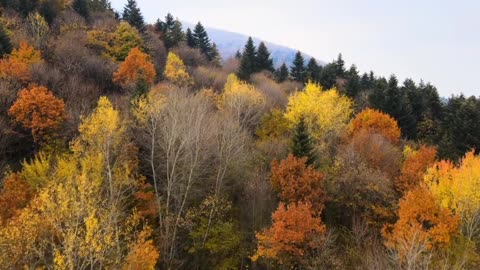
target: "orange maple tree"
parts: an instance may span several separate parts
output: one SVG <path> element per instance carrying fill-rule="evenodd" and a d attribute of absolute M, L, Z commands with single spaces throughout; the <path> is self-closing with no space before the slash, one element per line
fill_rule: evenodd
<path fill-rule="evenodd" d="M 386 241 L 386 246 L 395 250 L 399 253 L 400 257 L 406 256 L 413 246 L 424 246 L 426 251 L 435 248 L 441 248 L 445 247 L 451 242 L 454 235 L 458 232 L 459 216 L 454 214 L 447 208 L 442 208 L 435 199 L 431 192 L 425 186 L 420 186 L 410 191 L 399 201 L 398 220 L 393 226 L 389 225 L 385 226 L 382 233 Z"/>
<path fill-rule="evenodd" d="M 361 112 L 354 118 L 350 124 L 349 129 L 350 135 L 354 135 L 360 131 L 365 130 L 369 133 L 374 133 L 382 135 L 394 144 L 398 143 L 401 133 L 400 129 L 395 119 L 388 115 L 377 110 L 371 109 L 366 109 Z"/>
<path fill-rule="evenodd" d="M 401 171 L 401 175 L 396 179 L 395 186 L 397 190 L 403 193 L 414 188 L 423 181 L 424 174 L 425 174 L 428 168 L 432 166 L 435 162 L 437 153 L 436 148 L 422 145 L 420 149 L 406 158 L 403 164 Z"/>
<path fill-rule="evenodd" d="M 119 68 L 114 74 L 113 81 L 123 87 L 127 88 L 137 84 L 140 80 L 144 80 L 148 84 L 152 84 L 156 76 L 156 71 L 154 65 L 151 61 L 148 55 L 143 52 L 137 47 L 131 50 L 125 61 L 121 63 Z"/>
<path fill-rule="evenodd" d="M 65 108 L 63 100 L 55 97 L 51 91 L 42 86 L 34 86 L 21 90 L 18 95 L 18 98 L 9 110 L 9 115 L 13 118 L 15 122 L 22 124 L 26 128 L 31 129 L 35 141 L 39 141 L 46 135 L 58 128 L 65 118 Z"/>
<path fill-rule="evenodd" d="M 323 174 L 317 171 L 311 166 L 307 166 L 306 163 L 307 158 L 298 158 L 290 154 L 286 159 L 279 162 L 274 160 L 272 164 L 270 180 L 274 189 L 278 193 L 281 200 L 288 204 L 293 203 L 297 203 L 301 201 L 310 203 L 313 209 L 316 213 L 320 213 L 324 209 L 325 193 L 323 187 Z"/>
<path fill-rule="evenodd" d="M 302 261 L 302 256 L 309 250 L 317 248 L 319 241 L 315 240 L 323 236 L 326 230 L 326 226 L 322 222 L 310 204 L 306 203 L 291 204 L 287 205 L 280 203 L 278 209 L 273 213 L 272 217 L 273 223 L 271 227 L 266 229 L 262 232 L 256 234 L 258 242 L 258 248 L 252 259 L 257 260 L 261 257 L 275 260 L 282 264 L 294 264 Z"/>
<path fill-rule="evenodd" d="M 4 179 L 2 191 L 1 189 L 0 194 L 0 225 L 5 224 L 10 218 L 14 217 L 19 210 L 24 208 L 33 196 L 33 190 L 25 180 L 18 174 L 13 173 L 9 175 Z"/>
<path fill-rule="evenodd" d="M 13 79 L 21 81 L 25 81 L 29 80 L 31 76 L 30 69 L 31 65 L 42 61 L 40 52 L 36 50 L 25 42 L 22 42 L 18 49 L 14 49 L 11 54 L 7 56 L 0 60 L 0 78 L 5 79 Z"/>

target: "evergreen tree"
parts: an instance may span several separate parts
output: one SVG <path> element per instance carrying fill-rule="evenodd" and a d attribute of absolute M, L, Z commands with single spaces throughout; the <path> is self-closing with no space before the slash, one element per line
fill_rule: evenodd
<path fill-rule="evenodd" d="M 313 140 L 310 135 L 306 127 L 305 122 L 303 116 L 299 122 L 296 126 L 294 135 L 292 141 L 292 151 L 293 155 L 300 158 L 303 157 L 307 157 L 306 165 L 312 165 L 315 160 L 314 150 L 313 145 Z"/>
<path fill-rule="evenodd" d="M 352 98 L 355 98 L 359 92 L 361 87 L 360 84 L 360 79 L 359 74 L 355 65 L 352 65 L 346 74 L 347 80 L 345 87 L 345 89 L 346 95 Z"/>
<path fill-rule="evenodd" d="M 186 41 L 188 46 L 192 48 L 195 48 L 195 40 L 193 36 L 193 34 L 190 28 L 187 28 L 186 33 Z"/>
<path fill-rule="evenodd" d="M 279 83 L 283 82 L 287 80 L 289 76 L 289 72 L 288 68 L 285 63 L 283 63 L 280 68 L 276 71 L 276 78 Z"/>
<path fill-rule="evenodd" d="M 240 59 L 242 58 L 242 54 L 241 54 L 240 50 L 237 50 L 236 54 L 235 52 L 235 58 Z"/>
<path fill-rule="evenodd" d="M 59 2 L 51 0 L 45 0 L 47 1 L 40 2 L 40 6 L 38 9 L 39 13 L 45 20 L 50 26 L 54 21 L 58 15 L 61 9 Z"/>
<path fill-rule="evenodd" d="M 313 56 L 309 61 L 307 65 L 306 73 L 307 75 L 307 79 L 312 81 L 315 82 L 319 82 L 320 72 L 321 67 L 318 64 L 315 58 Z"/>
<path fill-rule="evenodd" d="M 199 49 L 207 58 L 210 62 L 212 59 L 212 46 L 210 42 L 210 40 L 206 31 L 202 24 L 198 22 L 194 29 L 193 34 L 194 39 L 195 47 Z"/>
<path fill-rule="evenodd" d="M 384 101 L 380 109 L 393 117 L 397 120 L 400 127 L 404 136 L 410 139 L 414 139 L 416 136 L 416 121 L 412 114 L 412 110 L 405 93 L 400 90 L 398 86 L 398 80 L 393 74 L 389 79 L 386 91 L 384 93 Z"/>
<path fill-rule="evenodd" d="M 297 51 L 290 73 L 294 80 L 299 82 L 304 83 L 306 78 L 306 73 L 305 62 L 303 57 L 300 51 Z"/>
<path fill-rule="evenodd" d="M 367 91 L 373 89 L 374 84 L 375 80 L 372 72 L 372 76 L 366 73 L 364 73 L 361 78 L 360 81 L 360 89 L 364 91 Z"/>
<path fill-rule="evenodd" d="M 87 2 L 89 10 L 93 12 L 100 12 L 113 11 L 111 5 L 110 1 L 106 0 L 88 0 L 88 2 Z"/>
<path fill-rule="evenodd" d="M 90 12 L 87 0 L 74 0 L 72 4 L 72 6 L 75 12 L 76 12 L 80 15 L 87 20 L 91 19 L 90 18 Z"/>
<path fill-rule="evenodd" d="M 324 88 L 329 89 L 335 86 L 336 84 L 336 67 L 334 63 L 330 63 L 326 65 L 321 69 L 320 78 L 320 83 Z"/>
<path fill-rule="evenodd" d="M 127 22 L 132 26 L 136 28 L 141 32 L 144 32 L 145 28 L 145 22 L 142 14 L 140 8 L 137 7 L 137 4 L 135 0 L 128 0 L 126 5 L 123 10 L 122 19 Z"/>
<path fill-rule="evenodd" d="M 212 43 L 211 56 L 211 63 L 217 66 L 220 66 L 221 64 L 221 57 L 216 44 L 214 43 Z"/>
<path fill-rule="evenodd" d="M 345 63 L 343 59 L 341 52 L 338 56 L 337 60 L 333 63 L 335 63 L 336 72 L 336 76 L 339 77 L 343 77 L 345 74 Z"/>
<path fill-rule="evenodd" d="M 275 71 L 272 58 L 270 57 L 270 53 L 264 42 L 261 42 L 258 47 L 257 58 L 257 66 L 258 70 L 267 70 L 273 72 Z"/>
<path fill-rule="evenodd" d="M 13 48 L 9 37 L 3 25 L 1 25 L 0 28 L 0 58 L 4 56 L 6 54 L 10 54 Z"/>
<path fill-rule="evenodd" d="M 243 80 L 247 80 L 249 79 L 251 74 L 255 73 L 258 70 L 256 64 L 257 53 L 256 48 L 254 44 L 253 39 L 249 37 L 243 51 L 239 69 L 239 75 L 238 73 L 239 78 Z"/>

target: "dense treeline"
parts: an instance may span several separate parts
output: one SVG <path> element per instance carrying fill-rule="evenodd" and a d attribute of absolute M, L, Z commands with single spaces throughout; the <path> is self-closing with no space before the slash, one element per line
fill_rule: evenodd
<path fill-rule="evenodd" d="M 241 52 L 231 59 L 222 59 L 201 23 L 185 31 L 180 21 L 170 14 L 151 25 L 146 23 L 135 0 L 128 0 L 123 11 L 115 14 L 107 0 L 0 0 L 0 178 L 0 269 L 478 269 L 480 262 L 480 158 L 475 151 L 480 147 L 480 100 L 475 97 L 454 96 L 442 101 L 433 85 L 408 79 L 400 84 L 394 75 L 387 79 L 371 72 L 360 74 L 355 66 L 346 67 L 341 55 L 333 62 L 321 66 L 314 58 L 306 59 L 298 51 L 292 66 L 275 67 L 265 42 L 255 45 L 251 37 Z"/>

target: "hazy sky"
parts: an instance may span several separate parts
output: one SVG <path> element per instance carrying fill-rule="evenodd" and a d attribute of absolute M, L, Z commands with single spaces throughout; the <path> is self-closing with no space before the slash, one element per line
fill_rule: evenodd
<path fill-rule="evenodd" d="M 163 19 L 168 11 L 183 21 L 194 22 L 200 21 L 207 26 L 254 36 L 264 40 L 298 49 L 328 63 L 341 52 L 348 65 L 355 63 L 361 72 L 372 70 L 378 75 L 387 76 L 393 73 L 401 80 L 409 77 L 418 82 L 421 79 L 436 85 L 441 95 L 446 97 L 462 92 L 468 95 L 480 96 L 480 33 L 480 0 L 407 0 L 401 1 L 367 0 L 362 1 L 356 0 L 246 0 L 236 1 L 214 0 L 170 0 L 166 1 L 154 0 L 137 0 L 147 21 L 154 22 L 158 17 Z M 127 0 L 111 0 L 115 9 L 121 10 Z"/>

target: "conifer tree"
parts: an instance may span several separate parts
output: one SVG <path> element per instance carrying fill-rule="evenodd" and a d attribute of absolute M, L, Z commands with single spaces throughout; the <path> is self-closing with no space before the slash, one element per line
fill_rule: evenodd
<path fill-rule="evenodd" d="M 306 76 L 306 71 L 305 62 L 303 57 L 300 51 L 297 51 L 290 73 L 294 80 L 302 83 L 305 82 Z"/>
<path fill-rule="evenodd" d="M 252 38 L 250 37 L 249 37 L 243 51 L 238 75 L 240 79 L 244 80 L 248 80 L 249 79 L 251 74 L 255 73 L 258 70 L 256 64 L 257 52 Z"/>
<path fill-rule="evenodd" d="M 215 66 L 220 66 L 221 62 L 221 57 L 216 44 L 214 43 L 212 43 L 211 56 L 210 55 L 212 64 L 217 65 Z"/>
<path fill-rule="evenodd" d="M 187 28 L 186 33 L 186 42 L 189 47 L 194 48 L 195 48 L 195 38 L 194 40 L 193 34 L 190 28 Z"/>
<path fill-rule="evenodd" d="M 307 77 L 308 80 L 312 80 L 313 82 L 317 82 L 319 81 L 320 69 L 321 69 L 317 62 L 315 58 L 312 57 L 308 62 L 306 71 Z"/>
<path fill-rule="evenodd" d="M 293 155 L 299 158 L 307 157 L 306 165 L 310 165 L 314 163 L 315 158 L 313 150 L 314 150 L 313 145 L 313 140 L 310 135 L 305 124 L 304 118 L 302 117 L 296 126 L 295 131 L 292 142 L 292 151 Z"/>
<path fill-rule="evenodd" d="M 278 70 L 277 68 L 276 74 L 276 78 L 279 83 L 283 82 L 287 80 L 289 76 L 289 72 L 288 68 L 284 62 Z"/>
<path fill-rule="evenodd" d="M 166 48 L 171 48 L 176 46 L 181 42 L 185 40 L 185 34 L 183 31 L 182 23 L 177 19 L 176 19 L 173 24 L 172 28 L 167 31 L 165 39 L 168 40 L 168 47 L 166 43 Z"/>
<path fill-rule="evenodd" d="M 10 39 L 3 25 L 1 25 L 0 28 L 0 58 L 4 56 L 3 55 L 11 53 L 13 48 L 12 47 Z"/>
<path fill-rule="evenodd" d="M 343 77 L 345 74 L 345 63 L 343 59 L 341 52 L 338 56 L 337 60 L 333 63 L 335 63 L 336 71 L 336 76 L 339 77 Z"/>
<path fill-rule="evenodd" d="M 336 68 L 334 63 L 330 63 L 328 64 L 322 68 L 320 75 L 320 83 L 324 88 L 328 89 L 333 88 L 336 84 Z"/>
<path fill-rule="evenodd" d="M 110 1 L 106 0 L 88 0 L 88 2 L 87 2 L 89 10 L 93 12 L 101 12 L 112 11 L 112 9 Z"/>
<path fill-rule="evenodd" d="M 354 99 L 360 90 L 360 78 L 357 69 L 355 65 L 352 65 L 346 74 L 347 80 L 345 87 L 345 89 L 346 95 Z"/>
<path fill-rule="evenodd" d="M 128 0 L 127 4 L 126 5 L 123 10 L 122 19 L 139 30 L 140 32 L 144 32 L 145 28 L 145 22 L 142 14 L 140 8 L 137 7 L 137 4 L 135 0 Z"/>
<path fill-rule="evenodd" d="M 210 42 L 210 40 L 206 31 L 202 24 L 198 22 L 193 31 L 193 35 L 196 48 L 200 49 L 200 50 L 207 58 L 210 62 L 212 59 L 212 46 Z"/>
<path fill-rule="evenodd" d="M 240 59 L 242 58 L 242 54 L 241 54 L 240 50 L 237 50 L 236 54 L 235 52 L 235 58 Z"/>
<path fill-rule="evenodd" d="M 275 71 L 272 58 L 270 57 L 270 53 L 264 42 L 260 42 L 258 49 L 257 58 L 257 64 L 258 70 L 267 70 L 273 72 Z"/>
<path fill-rule="evenodd" d="M 415 119 L 412 114 L 412 110 L 410 105 L 404 92 L 401 91 L 398 86 L 398 80 L 393 74 L 388 81 L 388 84 L 385 92 L 384 93 L 384 102 L 380 109 L 397 119 L 398 123 L 402 130 L 402 135 L 403 135 L 409 138 L 415 138 L 416 134 L 415 133 L 416 123 Z"/>
<path fill-rule="evenodd" d="M 87 20 L 90 18 L 90 11 L 89 9 L 87 0 L 74 0 L 72 4 L 72 7 L 76 13 L 77 12 L 80 15 Z"/>

